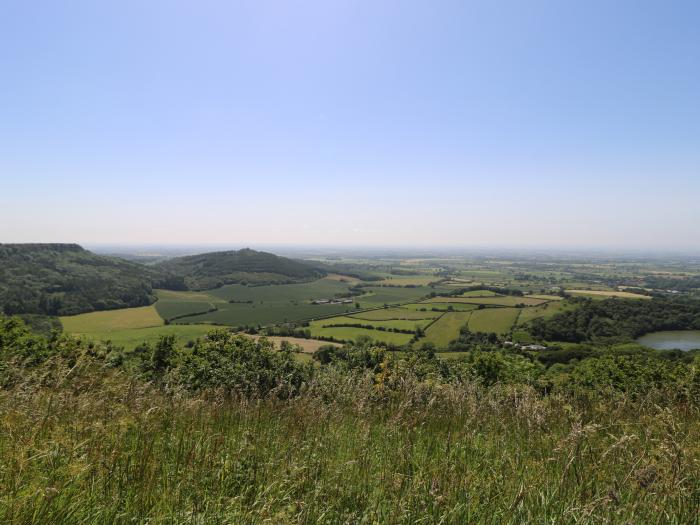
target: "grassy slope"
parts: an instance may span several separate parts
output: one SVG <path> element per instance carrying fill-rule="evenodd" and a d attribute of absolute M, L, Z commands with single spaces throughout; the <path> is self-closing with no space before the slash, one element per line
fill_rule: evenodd
<path fill-rule="evenodd" d="M 194 290 L 203 290 L 215 288 L 227 284 L 242 282 L 254 283 L 307 281 L 321 276 L 325 274 L 308 264 L 269 253 L 246 249 L 236 251 L 216 252 L 174 258 L 157 265 L 159 269 L 182 277 L 188 288 Z"/>
<path fill-rule="evenodd" d="M 438 302 L 455 303 L 482 304 L 492 306 L 514 306 L 520 304 L 524 304 L 530 306 L 535 306 L 545 303 L 545 300 L 528 297 L 502 296 L 498 296 L 496 297 L 486 297 L 482 298 L 472 297 L 435 297 L 424 302 L 429 303 L 434 303 Z"/>
<path fill-rule="evenodd" d="M 469 329 L 473 332 L 494 332 L 500 334 L 504 334 L 511 330 L 521 310 L 514 308 L 489 308 L 491 309 L 475 310 L 469 320 Z"/>
<path fill-rule="evenodd" d="M 104 334 L 116 331 L 160 326 L 165 324 L 153 305 L 145 307 L 132 308 L 109 311 L 87 313 L 74 316 L 61 317 L 60 319 L 66 332 L 77 334 L 84 334 L 99 333 Z"/>
<path fill-rule="evenodd" d="M 349 400 L 343 404 L 324 403 L 311 397 L 285 403 L 169 399 L 114 379 L 101 390 L 58 395 L 50 391 L 18 396 L 0 391 L 0 453 L 0 523 L 100 524 L 105 523 L 485 523 L 696 523 L 700 495 L 700 422 L 697 411 L 679 408 L 663 409 L 652 403 L 600 401 L 578 404 L 553 396 L 540 399 L 527 389 L 441 389 L 426 407 L 423 392 L 402 392 L 402 404 L 368 405 L 371 395 L 352 384 L 335 384 L 335 396 Z"/>
<path fill-rule="evenodd" d="M 408 334 L 374 330 L 361 328 L 343 327 L 324 327 L 326 320 L 313 321 L 310 325 L 311 335 L 314 337 L 332 337 L 339 341 L 354 341 L 361 336 L 367 336 L 377 341 L 400 345 L 408 343 L 411 339 L 412 335 Z"/>
<path fill-rule="evenodd" d="M 592 290 L 566 290 L 567 293 L 575 296 L 590 297 L 596 299 L 604 299 L 612 297 L 615 297 L 631 299 L 643 299 L 648 300 L 652 298 L 649 296 L 643 295 L 630 292 L 618 291 Z"/>
<path fill-rule="evenodd" d="M 457 338 L 462 327 L 467 324 L 473 312 L 447 312 L 427 329 L 425 338 L 421 339 L 419 343 L 433 343 L 438 348 L 446 348 L 449 342 Z"/>
<path fill-rule="evenodd" d="M 392 308 L 373 310 L 359 313 L 351 315 L 350 317 L 363 320 L 376 320 L 399 319 L 432 319 L 440 316 L 441 312 L 425 311 L 417 311 L 403 307 L 395 307 L 397 308 Z"/>
<path fill-rule="evenodd" d="M 177 342 L 181 345 L 204 335 L 215 327 L 208 325 L 165 325 L 153 305 L 148 307 L 134 308 L 101 312 L 96 312 L 60 318 L 65 332 L 98 341 L 110 340 L 116 345 L 131 349 L 144 342 L 154 343 L 163 335 L 174 335 Z"/>
<path fill-rule="evenodd" d="M 346 316 L 338 316 L 318 321 L 318 323 L 322 325 L 353 324 L 371 325 L 375 327 L 393 328 L 407 330 L 413 330 L 417 327 L 424 327 L 433 322 L 433 319 L 404 319 L 368 320 L 358 319 L 354 317 Z"/>

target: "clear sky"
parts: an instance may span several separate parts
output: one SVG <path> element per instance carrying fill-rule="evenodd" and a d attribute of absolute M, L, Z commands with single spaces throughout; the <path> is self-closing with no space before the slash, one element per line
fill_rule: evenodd
<path fill-rule="evenodd" d="M 176 0 L 48 1 L 3 0 L 0 4 L 0 242 L 63 241 L 86 243 L 231 244 L 589 246 L 700 249 L 700 3 L 696 0 L 411 1 Z"/>

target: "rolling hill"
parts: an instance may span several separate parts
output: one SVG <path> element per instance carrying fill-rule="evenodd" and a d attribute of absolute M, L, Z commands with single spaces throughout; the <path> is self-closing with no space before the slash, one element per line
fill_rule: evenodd
<path fill-rule="evenodd" d="M 175 289 L 202 290 L 217 288 L 229 284 L 245 284 L 252 285 L 296 283 L 318 279 L 326 274 L 323 270 L 304 262 L 278 256 L 271 253 L 256 251 L 249 249 L 235 251 L 214 252 L 174 258 L 153 267 L 161 270 L 163 275 L 171 276 L 168 281 L 162 283 L 162 288 Z"/>
<path fill-rule="evenodd" d="M 158 273 L 144 266 L 117 258 L 97 255 L 75 244 L 0 244 L 0 310 L 8 314 L 38 313 L 52 315 L 69 315 L 92 311 L 149 305 L 156 300 L 151 284 Z"/>
<path fill-rule="evenodd" d="M 153 288 L 176 290 L 205 290 L 236 283 L 254 285 L 299 283 L 313 280 L 324 276 L 325 272 L 309 264 L 268 253 L 246 249 L 237 251 L 217 252 L 175 258 L 155 265 L 146 265 L 116 257 L 97 255 L 75 244 L 0 244 L 0 313 L 17 314 L 71 315 L 88 312 L 149 305 L 157 300 Z"/>

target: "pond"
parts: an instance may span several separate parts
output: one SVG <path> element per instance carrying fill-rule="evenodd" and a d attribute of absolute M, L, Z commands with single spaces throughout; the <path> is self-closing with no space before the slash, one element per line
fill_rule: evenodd
<path fill-rule="evenodd" d="M 667 331 L 653 332 L 645 335 L 637 339 L 637 342 L 643 345 L 654 349 L 661 350 L 679 349 L 686 351 L 694 349 L 700 349 L 700 331 L 694 331 L 686 330 L 684 331 Z"/>

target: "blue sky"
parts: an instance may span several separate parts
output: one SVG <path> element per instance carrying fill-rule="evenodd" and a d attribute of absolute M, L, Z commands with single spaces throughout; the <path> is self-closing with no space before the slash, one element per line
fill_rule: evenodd
<path fill-rule="evenodd" d="M 29 2 L 6 0 L 0 6 L 0 242 L 71 241 L 85 243 L 525 246 L 590 246 L 700 249 L 700 3 L 693 1 L 327 1 L 64 1 Z"/>

